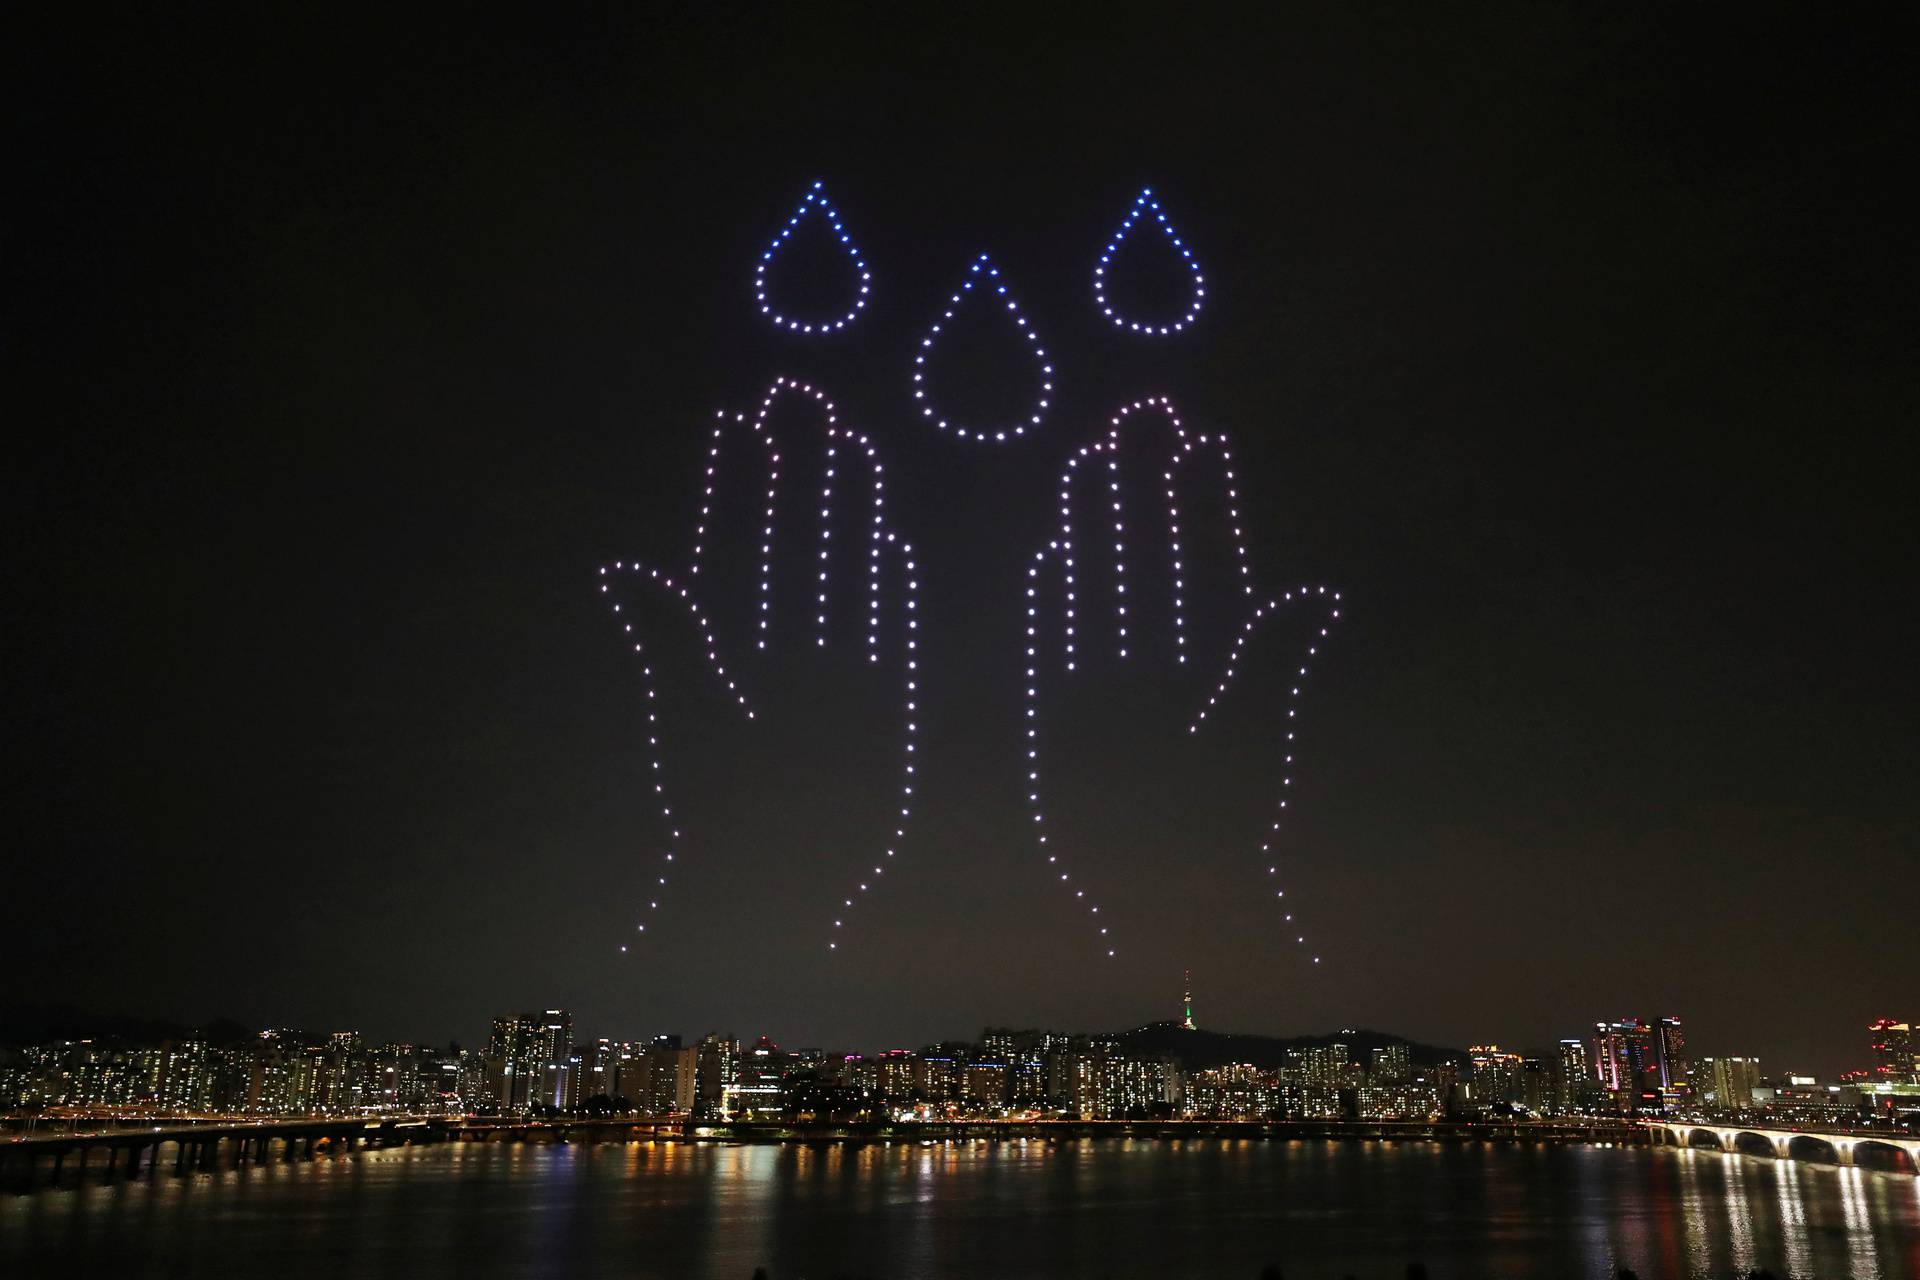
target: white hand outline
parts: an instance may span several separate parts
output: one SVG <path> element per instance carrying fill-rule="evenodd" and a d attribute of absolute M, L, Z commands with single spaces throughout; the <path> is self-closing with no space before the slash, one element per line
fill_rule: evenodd
<path fill-rule="evenodd" d="M 1079 670 L 1077 605 L 1080 553 L 1075 544 L 1073 502 L 1076 477 L 1102 455 L 1107 461 L 1111 496 L 1117 657 L 1129 658 L 1125 512 L 1119 478 L 1123 429 L 1132 415 L 1145 410 L 1164 414 L 1175 435 L 1163 473 L 1173 565 L 1173 620 L 1177 663 L 1188 663 L 1186 627 L 1186 572 L 1178 496 L 1180 469 L 1211 454 L 1220 462 L 1239 583 L 1253 607 L 1227 654 L 1222 675 L 1188 723 L 1188 734 L 1196 734 L 1227 692 L 1259 627 L 1283 606 L 1320 599 L 1328 613 L 1296 671 L 1288 702 L 1296 704 L 1311 661 L 1339 614 L 1340 593 L 1316 584 L 1277 592 L 1257 591 L 1241 525 L 1231 451 L 1225 436 L 1188 433 L 1169 398 L 1157 395 L 1121 407 L 1105 438 L 1080 447 L 1069 461 L 1060 483 L 1060 519 L 1055 534 L 1033 556 L 1026 585 L 1024 731 L 1027 798 L 1038 845 L 1059 882 L 1072 886 L 1071 872 L 1062 869 L 1061 855 L 1049 846 L 1041 778 L 1039 690 L 1044 659 L 1040 651 L 1039 630 L 1045 569 L 1054 568 L 1063 594 L 1064 672 L 1070 677 Z M 1291 775 L 1283 773 L 1278 810 L 1259 847 L 1277 900 L 1286 894 L 1276 886 L 1280 868 L 1270 859 L 1288 803 Z M 1088 900 L 1085 888 L 1073 887 L 1075 902 L 1087 908 L 1109 957 L 1116 956 L 1110 925 L 1099 921 L 1100 905 Z M 1285 765 L 1293 765 L 1297 705 L 1288 705 Z M 1292 912 L 1283 912 L 1284 923 L 1293 924 Z M 1304 934 L 1296 934 L 1296 945 L 1305 946 Z"/>
<path fill-rule="evenodd" d="M 833 403 L 815 386 L 781 377 L 772 384 L 755 415 L 719 413 L 708 457 L 702 503 L 687 570 L 678 574 L 638 561 L 621 560 L 600 568 L 601 588 L 641 663 L 647 705 L 649 767 L 654 793 L 669 835 L 662 863 L 673 863 L 684 831 L 667 795 L 654 670 L 636 630 L 636 617 L 615 585 L 629 578 L 688 612 L 702 639 L 707 665 L 748 721 L 757 718 L 751 703 L 720 657 L 723 644 L 697 594 L 729 424 L 749 432 L 765 456 L 767 474 L 766 507 L 761 537 L 755 648 L 766 650 L 773 631 L 771 600 L 773 550 L 778 530 L 781 447 L 768 428 L 768 416 L 784 395 L 811 399 L 824 414 L 825 482 L 819 509 L 820 531 L 815 623 L 815 648 L 827 646 L 835 486 L 841 445 L 867 462 L 872 483 L 872 513 L 869 525 L 867 635 L 868 664 L 882 665 L 881 599 L 884 562 L 891 557 L 905 586 L 904 626 L 901 630 L 904 696 L 904 772 L 897 816 L 882 859 L 860 878 L 857 894 L 869 893 L 904 839 L 911 814 L 917 772 L 915 747 L 919 693 L 917 572 L 912 545 L 887 526 L 885 511 L 885 467 L 867 436 L 839 424 Z M 660 889 L 668 883 L 663 865 L 647 911 L 659 910 Z M 857 900 L 851 893 L 841 900 L 850 909 Z M 844 927 L 844 915 L 833 922 L 836 930 Z"/>

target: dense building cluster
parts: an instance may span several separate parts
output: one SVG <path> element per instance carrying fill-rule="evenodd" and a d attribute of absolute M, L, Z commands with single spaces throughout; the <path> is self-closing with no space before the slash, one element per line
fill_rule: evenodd
<path fill-rule="evenodd" d="M 1866 1115 L 1920 1117 L 1920 1047 L 1911 1024 L 1882 1020 L 1870 1028 L 1873 1065 L 1831 1083 L 1796 1074 L 1767 1077 L 1754 1057 L 1689 1057 L 1680 1019 L 1600 1021 L 1589 1037 L 1567 1038 L 1549 1053 L 1519 1055 L 1492 1044 L 1416 1056 L 1410 1044 L 1390 1041 L 1359 1052 L 1338 1038 L 1286 1048 L 1268 1062 L 1183 1067 L 1185 1034 L 1195 1030 L 1189 1002 L 1183 1020 L 1122 1037 L 989 1027 L 978 1039 L 866 1054 L 784 1049 L 765 1037 L 745 1046 L 729 1035 L 581 1040 L 564 1009 L 495 1017 L 483 1049 L 368 1043 L 351 1031 L 316 1037 L 275 1030 L 216 1045 L 192 1034 L 154 1045 L 78 1040 L 0 1051 L 0 1108 L 266 1116 L 380 1114 L 615 1114 L 711 1121 L 846 1122 L 969 1119 L 1413 1120 L 1614 1115 L 1642 1113 L 1734 1115 L 1803 1124 L 1843 1122 Z"/>
<path fill-rule="evenodd" d="M 353 1031 L 315 1037 L 271 1029 L 234 1043 L 213 1044 L 194 1035 L 150 1045 L 78 1039 L 0 1052 L 0 1105 L 11 1109 L 60 1108 L 145 1110 L 177 1114 L 308 1115 L 392 1112 L 417 1114 L 458 1108 L 455 1102 L 478 1081 L 478 1057 L 408 1044 L 366 1044 Z"/>
<path fill-rule="evenodd" d="M 502 1111 L 604 1110 L 722 1120 L 857 1120 L 1032 1116 L 1066 1113 L 1088 1118 L 1176 1116 L 1182 1093 L 1179 1063 L 1169 1056 L 1135 1057 L 1124 1052 L 1118 1038 L 990 1029 L 976 1042 L 952 1042 L 867 1055 L 783 1049 L 765 1036 L 745 1048 L 733 1037 L 711 1034 L 688 1046 L 672 1035 L 639 1042 L 598 1040 L 559 1055 L 552 1036 L 565 1014 L 498 1018 L 488 1056 L 491 1097 Z"/>
<path fill-rule="evenodd" d="M 1873 1067 L 1847 1073 L 1831 1083 L 1797 1071 L 1768 1077 L 1753 1056 L 1690 1056 L 1680 1018 L 1669 1016 L 1650 1022 L 1639 1017 L 1596 1023 L 1591 1036 L 1562 1039 L 1551 1057 L 1501 1053 L 1496 1046 L 1476 1047 L 1471 1054 L 1470 1091 L 1481 1105 L 1504 1105 L 1535 1114 L 1688 1114 L 1766 1118 L 1780 1124 L 1840 1124 L 1869 1113 L 1910 1116 L 1920 1111 L 1920 1054 L 1911 1025 L 1883 1018 L 1870 1026 Z"/>
<path fill-rule="evenodd" d="M 1363 1065 L 1346 1044 L 1336 1042 L 1287 1051 L 1283 1065 L 1266 1070 L 1244 1063 L 1195 1070 L 1188 1076 L 1184 1114 L 1193 1119 L 1335 1119 L 1422 1120 L 1448 1114 L 1460 1075 L 1458 1063 L 1415 1064 L 1407 1044 L 1392 1044 L 1373 1049 Z"/>

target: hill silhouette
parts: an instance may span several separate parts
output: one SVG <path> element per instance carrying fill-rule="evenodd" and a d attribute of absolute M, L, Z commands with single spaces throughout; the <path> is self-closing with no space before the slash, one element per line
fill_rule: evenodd
<path fill-rule="evenodd" d="M 1287 1052 L 1339 1043 L 1347 1045 L 1357 1061 L 1365 1063 L 1374 1048 L 1406 1044 L 1412 1062 L 1428 1066 L 1467 1061 L 1464 1051 L 1420 1043 L 1397 1035 L 1365 1029 L 1325 1034 L 1289 1037 L 1219 1032 L 1203 1029 L 1187 1030 L 1179 1022 L 1155 1022 L 1116 1036 L 1129 1054 L 1174 1056 L 1187 1071 L 1238 1063 L 1248 1063 L 1268 1070 L 1285 1064 Z"/>

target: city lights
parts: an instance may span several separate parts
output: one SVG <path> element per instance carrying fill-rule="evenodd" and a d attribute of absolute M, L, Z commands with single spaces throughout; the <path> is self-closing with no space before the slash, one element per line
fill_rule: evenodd
<path fill-rule="evenodd" d="M 1856 1070 L 1827 1083 L 1792 1071 L 1768 1075 L 1755 1057 L 1691 1056 L 1678 1017 L 1601 1019 L 1589 1031 L 1525 1053 L 1484 1042 L 1464 1050 L 1429 1047 L 1386 1033 L 1346 1029 L 1327 1036 L 1275 1037 L 1201 1030 L 1188 987 L 1167 1018 L 1122 1031 L 1089 1033 L 988 1025 L 976 1038 L 870 1052 L 783 1048 L 765 1035 L 749 1046 L 727 1033 L 620 1038 L 583 1035 L 564 1007 L 500 1014 L 473 1047 L 375 1041 L 349 1029 L 317 1034 L 286 1028 L 214 1035 L 182 1029 L 160 1038 L 58 1039 L 0 1048 L 0 1111 L 26 1118 L 52 1110 L 87 1114 L 90 1123 L 145 1119 L 178 1131 L 186 1117 L 243 1125 L 276 1118 L 491 1117 L 504 1125 L 558 1119 L 689 1121 L 710 1125 L 919 1124 L 980 1120 L 1032 1124 L 1126 1120 L 1273 1125 L 1351 1121 L 1367 1125 L 1350 1136 L 1378 1138 L 1380 1120 L 1459 1126 L 1454 1136 L 1471 1137 L 1482 1123 L 1510 1141 L 1540 1122 L 1605 1127 L 1608 1141 L 1715 1147 L 1716 1156 L 1753 1152 L 1771 1159 L 1811 1159 L 1912 1174 L 1920 1140 L 1899 1121 L 1920 1106 L 1920 1063 L 1905 1049 L 1891 1071 Z M 1544 1126 L 1535 1131 L 1549 1142 L 1569 1135 Z M 1228 1043 L 1240 1058 L 1212 1066 Z"/>

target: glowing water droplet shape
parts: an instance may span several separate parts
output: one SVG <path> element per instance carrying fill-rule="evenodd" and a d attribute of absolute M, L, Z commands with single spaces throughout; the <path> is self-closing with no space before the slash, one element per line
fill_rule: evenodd
<path fill-rule="evenodd" d="M 1102 254 L 1094 272 L 1094 298 L 1101 312 L 1116 325 L 1134 333 L 1150 336 L 1167 336 L 1180 331 L 1195 321 L 1205 300 L 1205 281 L 1192 254 L 1147 188 L 1143 189 Z M 1179 254 L 1192 280 L 1191 301 L 1186 313 L 1177 320 L 1158 324 L 1128 319 L 1113 306 L 1108 297 L 1106 274 L 1113 258 L 1144 213 L 1150 213 L 1171 246 Z"/>
<path fill-rule="evenodd" d="M 826 195 L 821 181 L 815 181 L 792 216 L 763 253 L 755 269 L 755 296 L 761 312 L 777 325 L 799 333 L 826 334 L 842 329 L 853 322 L 867 305 L 871 279 L 866 263 L 845 229 L 836 210 Z M 822 216 L 858 274 L 858 285 L 850 309 L 837 319 L 806 321 L 787 316 L 775 310 L 768 296 L 767 285 L 768 268 L 804 218 L 810 215 Z"/>
<path fill-rule="evenodd" d="M 1053 370 L 1036 334 L 985 252 L 973 261 L 957 292 L 948 300 L 943 316 L 932 325 L 914 362 L 913 395 L 925 419 L 963 439 L 1000 442 L 1023 435 L 1029 427 L 1039 427 L 1051 403 Z M 937 411 L 928 397 L 925 363 L 944 324 L 954 319 L 958 307 L 977 286 L 999 300 L 1027 343 L 1040 370 L 1041 380 L 1033 411 L 1026 419 L 1005 427 L 972 428 L 948 419 Z"/>

